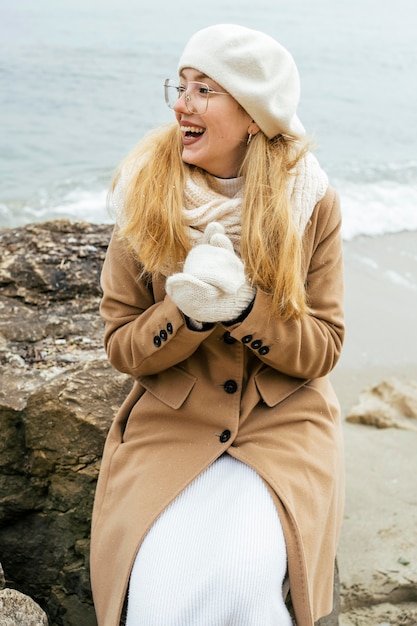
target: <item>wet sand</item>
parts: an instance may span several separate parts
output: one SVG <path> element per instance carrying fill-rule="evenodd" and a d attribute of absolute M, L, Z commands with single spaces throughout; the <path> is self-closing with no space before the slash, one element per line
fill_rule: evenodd
<path fill-rule="evenodd" d="M 345 418 L 356 404 L 362 391 L 385 380 L 417 381 L 417 232 L 408 232 L 375 238 L 362 237 L 345 243 L 346 318 L 347 332 L 343 355 L 331 378 L 340 399 L 344 421 L 347 482 L 345 515 L 338 556 L 341 581 L 342 605 L 339 626 L 417 626 L 417 432 L 393 428 L 379 429 L 372 426 L 348 423 Z"/>

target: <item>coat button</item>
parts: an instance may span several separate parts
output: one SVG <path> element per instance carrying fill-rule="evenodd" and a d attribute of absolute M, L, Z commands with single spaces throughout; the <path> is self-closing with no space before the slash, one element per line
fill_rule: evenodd
<path fill-rule="evenodd" d="M 166 330 L 162 329 L 159 335 L 162 341 L 166 341 L 168 336 L 168 334 Z"/>
<path fill-rule="evenodd" d="M 260 340 L 256 340 L 251 343 L 251 347 L 256 350 L 258 350 L 262 345 L 262 341 Z"/>
<path fill-rule="evenodd" d="M 172 334 L 173 332 L 173 328 L 172 323 L 168 322 L 167 325 L 167 330 L 168 334 Z"/>
<path fill-rule="evenodd" d="M 238 387 L 236 382 L 233 380 L 227 380 L 224 384 L 224 389 L 226 393 L 231 394 L 235 393 L 236 392 Z"/>
<path fill-rule="evenodd" d="M 268 346 L 262 346 L 259 350 L 259 354 L 261 355 L 265 355 L 269 353 L 270 349 Z"/>
<path fill-rule="evenodd" d="M 219 437 L 221 443 L 225 443 L 230 439 L 231 435 L 231 434 L 230 430 L 227 429 L 223 431 Z"/>
<path fill-rule="evenodd" d="M 159 334 L 158 336 L 154 336 L 153 340 L 154 344 L 156 347 L 160 347 L 162 342 L 160 336 L 159 338 Z"/>
<path fill-rule="evenodd" d="M 252 335 L 247 335 L 242 338 L 242 343 L 246 344 L 251 342 L 253 337 Z"/>
<path fill-rule="evenodd" d="M 234 344 L 237 340 L 233 337 L 231 335 L 229 331 L 226 331 L 223 336 L 223 341 L 227 344 Z"/>

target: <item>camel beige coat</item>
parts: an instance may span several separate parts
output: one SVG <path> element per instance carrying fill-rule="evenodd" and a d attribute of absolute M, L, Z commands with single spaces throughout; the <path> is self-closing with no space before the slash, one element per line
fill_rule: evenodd
<path fill-rule="evenodd" d="M 327 377 L 339 358 L 344 335 L 342 260 L 339 201 L 331 188 L 316 206 L 304 234 L 305 272 L 311 315 L 301 320 L 285 322 L 277 318 L 269 319 L 270 297 L 259 290 L 249 315 L 241 322 L 228 327 L 220 323 L 203 332 L 189 329 L 183 316 L 164 291 L 165 277 L 154 276 L 151 285 L 138 280 L 139 267 L 115 236 L 110 243 L 102 274 L 103 297 L 101 312 L 106 321 L 105 344 L 110 362 L 119 370 L 135 378 L 133 389 L 118 413 L 108 435 L 97 490 L 93 516 L 91 558 L 91 580 L 99 626 L 118 626 L 134 558 L 147 531 L 166 506 L 198 475 L 218 457 L 226 452 L 255 469 L 268 485 L 279 512 L 286 539 L 291 593 L 298 626 L 309 626 L 332 610 L 333 570 L 342 516 L 344 488 L 342 436 L 338 402 Z"/>

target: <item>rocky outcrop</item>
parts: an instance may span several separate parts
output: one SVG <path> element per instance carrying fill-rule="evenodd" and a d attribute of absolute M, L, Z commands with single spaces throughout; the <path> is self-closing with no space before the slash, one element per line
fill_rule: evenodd
<path fill-rule="evenodd" d="M 48 621 L 45 612 L 28 596 L 16 590 L 6 588 L 0 592 L 0 618 L 2 626 L 48 626 Z"/>
<path fill-rule="evenodd" d="M 131 385 L 129 379 L 117 373 L 108 365 L 102 346 L 102 324 L 98 311 L 100 295 L 99 276 L 110 234 L 110 227 L 58 221 L 0 232 L 0 417 L 1 423 L 0 456 L 0 558 L 12 587 L 34 598 L 46 611 L 53 626 L 92 626 L 96 623 L 92 604 L 88 573 L 89 532 L 94 491 L 105 437 L 114 414 Z"/>
<path fill-rule="evenodd" d="M 2 626 L 48 626 L 48 621 L 45 612 L 29 597 L 14 589 L 7 588 L 3 571 L 0 563 L 0 622 Z"/>

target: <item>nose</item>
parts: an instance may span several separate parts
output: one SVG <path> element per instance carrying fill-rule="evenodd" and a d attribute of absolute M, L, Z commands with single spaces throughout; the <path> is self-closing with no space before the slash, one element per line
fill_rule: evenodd
<path fill-rule="evenodd" d="M 180 113 L 187 113 L 188 111 L 186 104 L 187 98 L 188 97 L 189 98 L 188 94 L 185 91 L 177 100 L 173 108 L 175 112 Z"/>

